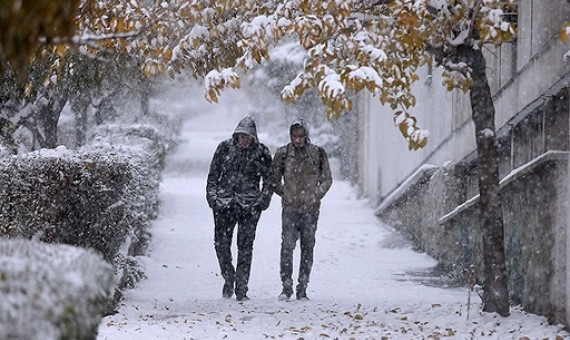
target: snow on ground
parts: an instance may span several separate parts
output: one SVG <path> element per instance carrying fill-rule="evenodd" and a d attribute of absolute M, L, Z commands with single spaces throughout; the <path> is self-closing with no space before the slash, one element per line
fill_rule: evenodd
<path fill-rule="evenodd" d="M 98 340 L 147 339 L 431 339 L 521 339 L 524 335 L 530 339 L 557 339 L 570 338 L 570 334 L 548 324 L 545 318 L 527 314 L 517 309 L 506 319 L 495 314 L 481 313 L 479 297 L 474 294 L 468 306 L 468 288 L 446 288 L 441 285 L 425 284 L 428 280 L 417 273 L 427 274 L 437 263 L 426 255 L 412 251 L 410 245 L 392 232 L 391 228 L 381 224 L 365 200 L 357 199 L 354 188 L 337 178 L 323 203 L 318 231 L 312 279 L 307 292 L 311 300 L 283 302 L 276 300 L 281 288 L 279 277 L 280 217 L 280 197 L 274 196 L 270 207 L 261 217 L 254 247 L 254 256 L 248 294 L 250 301 L 239 302 L 221 297 L 223 280 L 220 276 L 213 243 L 213 217 L 205 199 L 205 184 L 208 165 L 217 144 L 230 136 L 239 120 L 244 116 L 247 105 L 230 99 L 228 103 L 193 108 L 189 107 L 180 142 L 174 154 L 169 156 L 161 184 L 161 208 L 159 217 L 153 222 L 150 255 L 139 259 L 144 265 L 148 278 L 126 294 L 117 314 L 104 318 L 100 324 Z M 296 252 L 295 271 L 298 267 L 298 248 Z"/>

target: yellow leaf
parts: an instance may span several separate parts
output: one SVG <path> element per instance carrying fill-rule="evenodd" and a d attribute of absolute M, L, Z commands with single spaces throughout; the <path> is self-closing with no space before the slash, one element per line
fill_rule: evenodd
<path fill-rule="evenodd" d="M 257 49 L 253 49 L 252 54 L 253 58 L 259 63 L 261 62 L 261 58 L 259 53 Z"/>
<path fill-rule="evenodd" d="M 382 105 L 386 104 L 387 101 L 388 103 L 388 94 L 384 91 L 383 91 L 380 96 L 380 101 Z"/>
<path fill-rule="evenodd" d="M 304 88 L 301 85 L 297 86 L 294 90 L 294 94 L 296 97 L 300 97 L 303 93 L 304 92 Z"/>
<path fill-rule="evenodd" d="M 570 26 L 570 22 L 566 22 L 559 31 L 559 35 L 561 39 L 564 43 L 568 43 L 570 36 L 569 38 L 568 29 Z"/>
<path fill-rule="evenodd" d="M 165 56 L 166 61 L 170 61 L 172 58 L 172 49 L 171 49 L 167 47 L 166 46 L 163 50 L 164 58 Z"/>
<path fill-rule="evenodd" d="M 507 42 L 511 41 L 513 37 L 513 33 L 510 31 L 512 30 L 502 31 L 502 37 L 503 41 Z"/>
<path fill-rule="evenodd" d="M 62 58 L 64 58 L 66 56 L 67 48 L 63 45 L 58 45 L 56 49 L 56 54 Z"/>
<path fill-rule="evenodd" d="M 454 87 L 454 82 L 453 80 L 449 78 L 445 78 L 442 82 L 444 86 L 445 86 L 448 91 L 452 91 Z"/>
<path fill-rule="evenodd" d="M 425 147 L 427 145 L 428 139 L 429 138 L 425 138 L 420 142 L 418 143 L 418 147 L 421 148 Z"/>
<path fill-rule="evenodd" d="M 462 83 L 462 89 L 464 93 L 468 92 L 471 87 L 473 83 L 473 80 L 470 78 L 466 78 Z"/>
<path fill-rule="evenodd" d="M 209 89 L 207 93 L 206 98 L 209 102 L 213 102 L 218 103 L 217 95 L 213 89 Z"/>
<path fill-rule="evenodd" d="M 404 123 L 402 123 L 398 125 L 398 127 L 401 133 L 404 137 L 408 137 L 407 130 L 408 132 L 408 126 Z"/>
<path fill-rule="evenodd" d="M 352 111 L 353 107 L 353 104 L 351 100 L 350 99 L 346 99 L 345 105 L 345 109 L 348 111 Z"/>

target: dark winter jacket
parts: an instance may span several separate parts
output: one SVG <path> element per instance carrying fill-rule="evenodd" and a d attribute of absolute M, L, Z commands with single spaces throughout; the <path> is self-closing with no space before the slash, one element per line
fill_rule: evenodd
<path fill-rule="evenodd" d="M 277 149 L 275 155 L 273 164 L 276 184 L 275 193 L 282 197 L 282 204 L 284 211 L 302 213 L 319 211 L 322 199 L 331 187 L 333 181 L 327 154 L 323 148 L 310 143 L 308 128 L 302 119 L 297 119 L 290 125 L 290 131 L 296 125 L 303 127 L 307 138 L 304 148 L 296 149 L 291 142 Z"/>
<path fill-rule="evenodd" d="M 219 144 L 212 159 L 207 179 L 206 196 L 209 206 L 214 209 L 238 205 L 244 208 L 257 208 L 264 211 L 269 205 L 274 188 L 274 178 L 272 172 L 272 163 L 271 154 L 268 148 L 258 140 L 255 122 L 252 117 L 246 117 L 239 122 L 231 138 L 224 141 Z M 242 132 L 254 138 L 252 144 L 247 148 L 241 148 L 238 144 L 238 136 Z"/>

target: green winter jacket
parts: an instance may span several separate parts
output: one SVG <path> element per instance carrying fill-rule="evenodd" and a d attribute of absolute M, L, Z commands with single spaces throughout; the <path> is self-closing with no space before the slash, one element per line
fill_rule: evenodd
<path fill-rule="evenodd" d="M 282 197 L 283 211 L 300 213 L 319 212 L 321 201 L 330 188 L 333 181 L 327 154 L 324 148 L 311 144 L 309 139 L 308 130 L 302 120 L 296 120 L 290 126 L 300 125 L 304 128 L 307 139 L 306 145 L 301 149 L 297 149 L 290 143 L 277 149 L 273 161 L 275 181 L 276 180 L 275 193 Z"/>

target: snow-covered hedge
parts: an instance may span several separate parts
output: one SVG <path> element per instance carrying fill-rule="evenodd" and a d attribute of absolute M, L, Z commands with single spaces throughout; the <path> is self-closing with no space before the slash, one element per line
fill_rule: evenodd
<path fill-rule="evenodd" d="M 7 237 L 33 238 L 49 243 L 63 243 L 97 250 L 104 258 L 115 267 L 115 296 L 109 308 L 113 308 L 124 288 L 130 287 L 143 276 L 137 265 L 136 256 L 144 253 L 150 237 L 148 229 L 158 210 L 158 188 L 160 175 L 169 143 L 168 138 L 150 125 L 114 125 L 100 127 L 89 144 L 74 152 L 63 147 L 52 150 L 41 150 L 25 155 L 0 158 L 0 235 Z"/>
<path fill-rule="evenodd" d="M 48 243 L 61 243 L 97 249 L 111 263 L 129 232 L 129 226 L 124 221 L 128 215 L 127 186 L 131 179 L 129 159 L 118 155 L 76 155 L 69 153 L 63 147 L 56 150 L 44 150 L 21 156 L 0 159 L 0 199 L 3 203 L 0 207 L 0 231 L 3 236 L 13 237 L 36 238 Z"/>
<path fill-rule="evenodd" d="M 113 155 L 121 155 L 129 160 L 129 171 L 131 175 L 126 194 L 132 213 L 125 222 L 130 226 L 131 232 L 127 241 L 128 255 L 140 255 L 144 252 L 149 239 L 148 228 L 151 220 L 156 217 L 158 210 L 158 192 L 160 173 L 164 166 L 165 157 L 170 145 L 169 139 L 156 128 L 149 125 L 107 125 L 99 128 L 90 144 L 78 150 L 81 154 L 106 156 Z"/>
<path fill-rule="evenodd" d="M 106 125 L 98 128 L 90 144 L 80 149 L 80 153 L 91 155 L 122 155 L 129 160 L 129 170 L 131 178 L 126 189 L 125 196 L 128 200 L 130 214 L 122 221 L 131 228 L 122 243 L 121 250 L 116 254 L 115 263 L 118 270 L 116 295 L 113 302 L 117 303 L 123 289 L 132 287 L 144 274 L 139 268 L 135 256 L 142 255 L 146 250 L 150 237 L 148 228 L 158 212 L 158 196 L 160 173 L 164 166 L 164 161 L 172 141 L 156 127 L 149 125 Z"/>
<path fill-rule="evenodd" d="M 111 293 L 114 270 L 101 256 L 93 251 L 65 245 L 53 245 L 21 239 L 0 239 L 0 339 L 77 339 L 96 339 L 98 326 L 106 310 Z"/>

